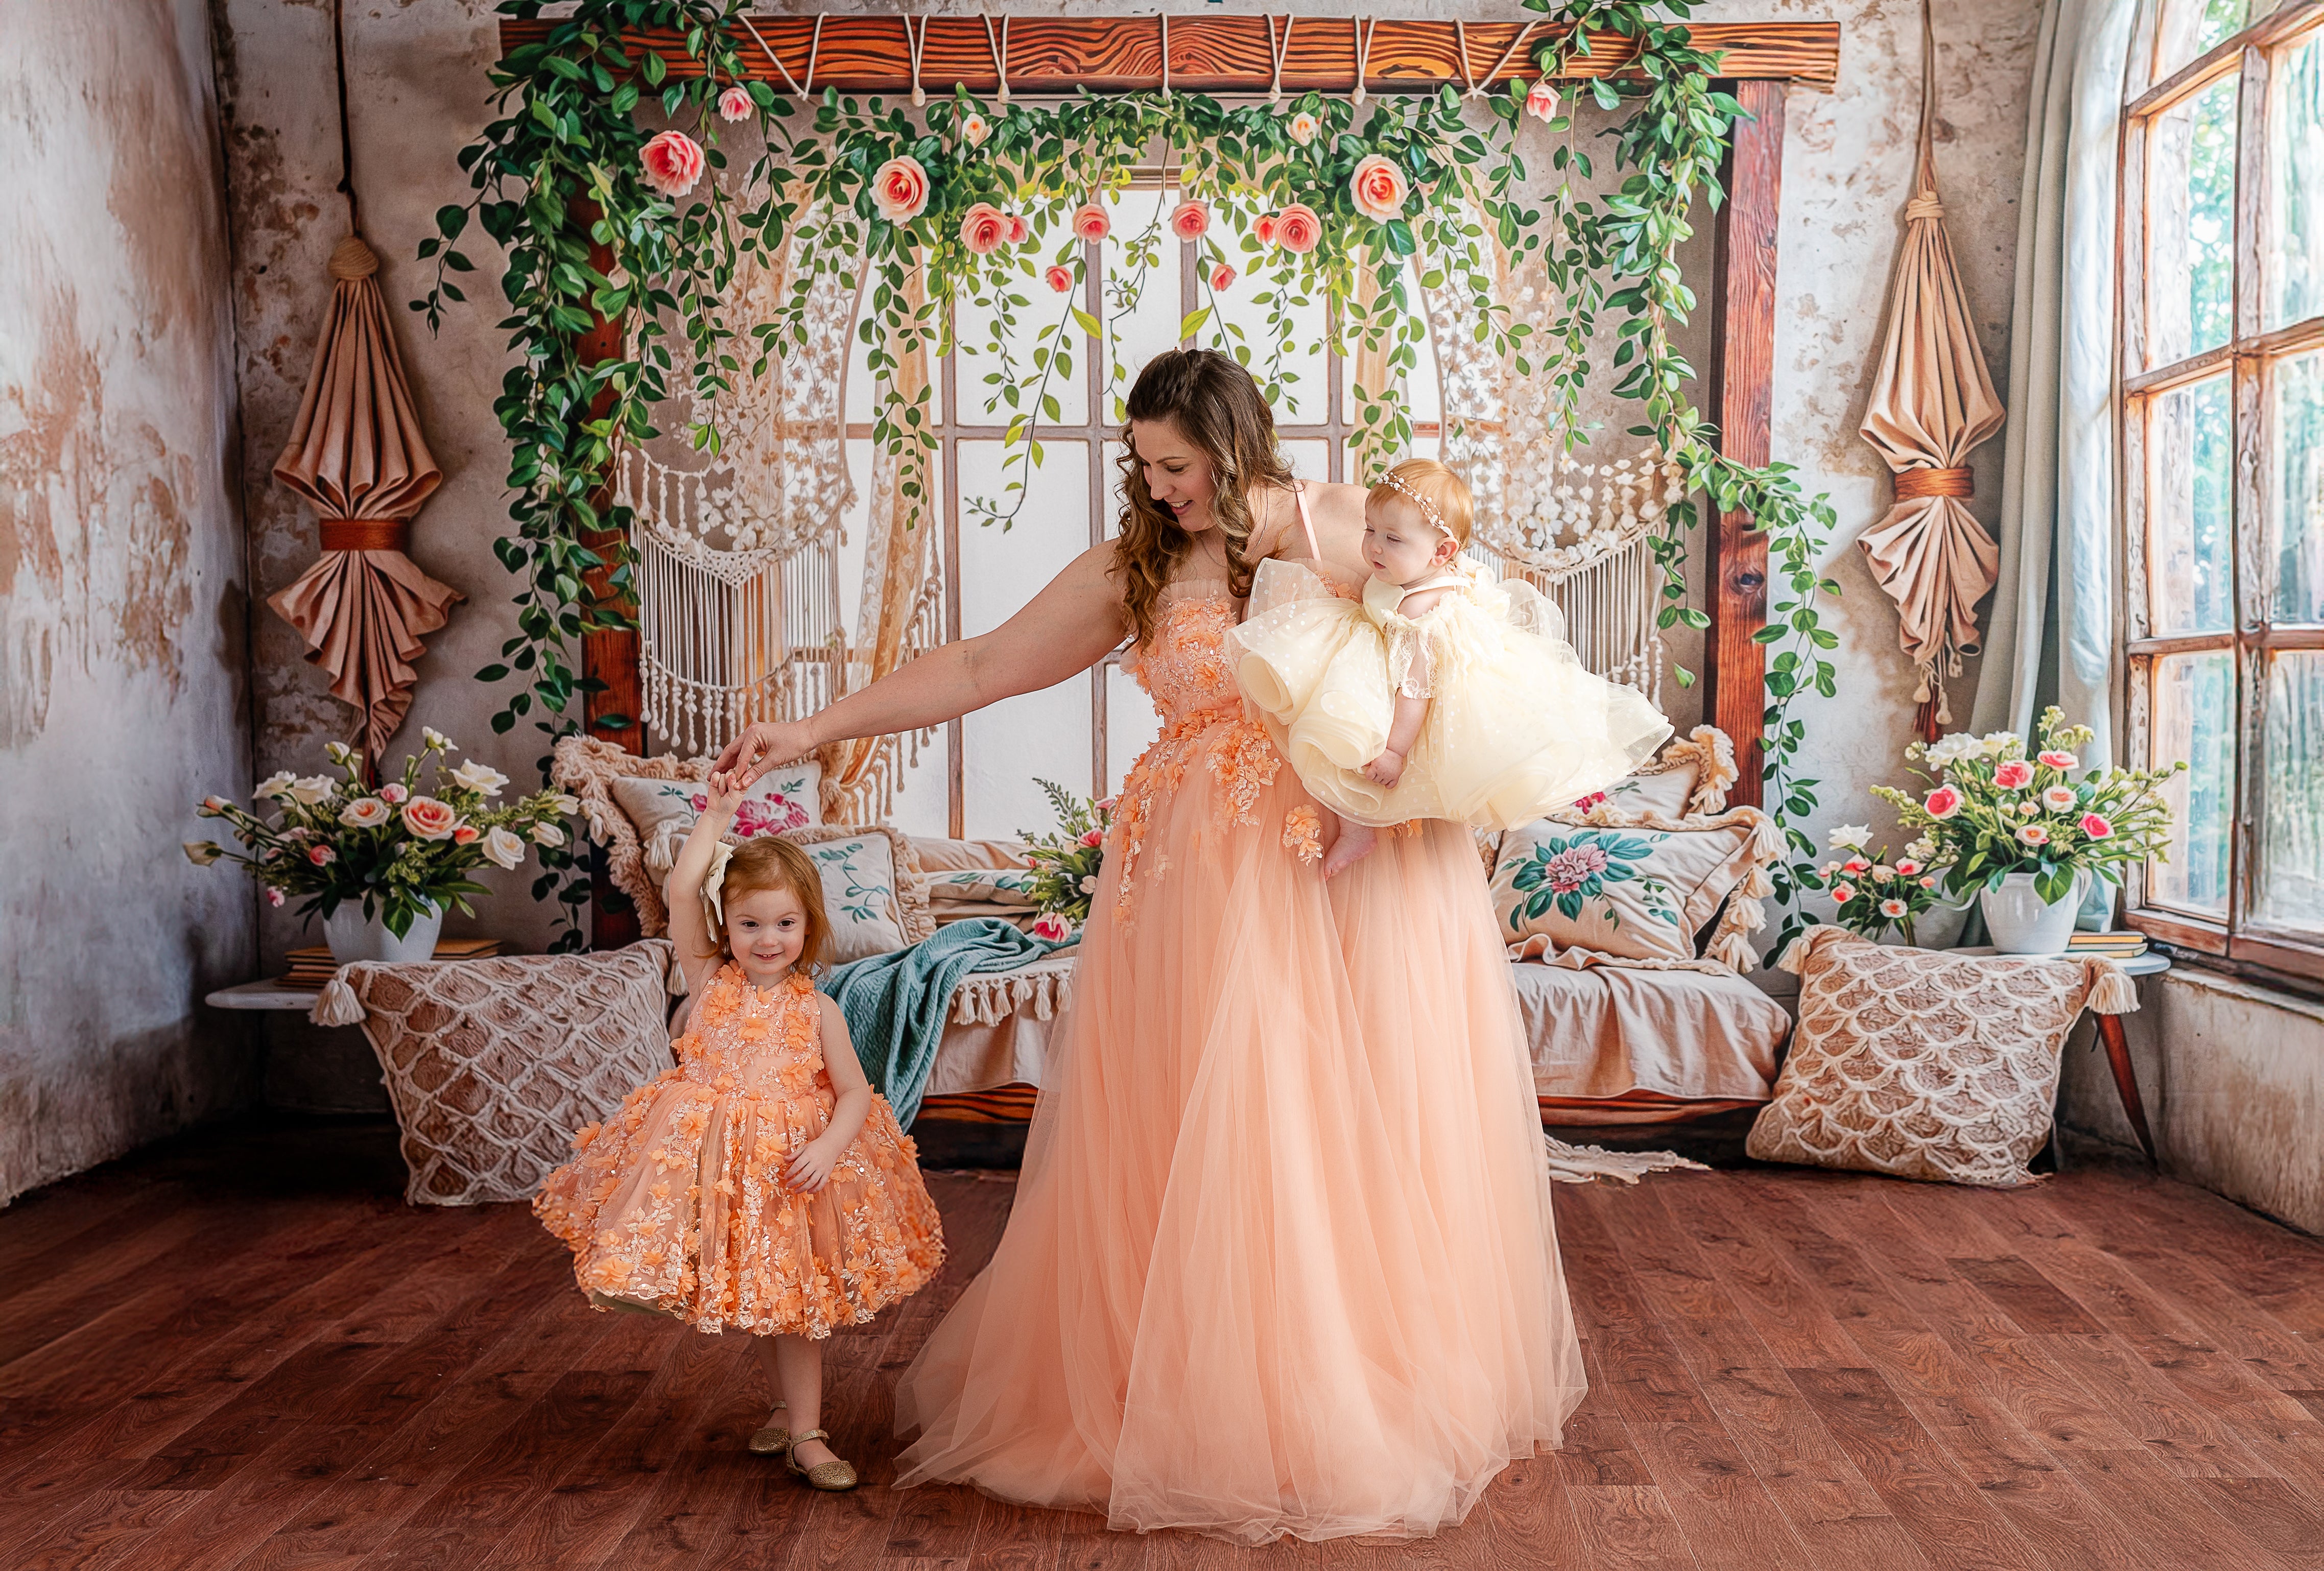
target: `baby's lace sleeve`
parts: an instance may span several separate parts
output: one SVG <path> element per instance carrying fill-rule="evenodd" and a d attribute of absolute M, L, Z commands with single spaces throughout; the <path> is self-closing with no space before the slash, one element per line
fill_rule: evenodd
<path fill-rule="evenodd" d="M 1428 648 L 1430 641 L 1425 629 L 1413 620 L 1396 615 L 1387 621 L 1388 680 L 1393 690 L 1403 697 L 1426 698 L 1431 695 L 1433 665 Z"/>

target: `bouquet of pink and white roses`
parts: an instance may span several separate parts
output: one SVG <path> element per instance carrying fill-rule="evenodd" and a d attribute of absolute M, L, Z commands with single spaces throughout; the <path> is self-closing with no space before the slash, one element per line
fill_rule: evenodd
<path fill-rule="evenodd" d="M 2083 871 L 2107 884 L 2118 883 L 2125 865 L 2166 856 L 2172 813 L 2158 787 L 2188 766 L 2182 760 L 2157 772 L 2120 768 L 2081 770 L 2077 748 L 2087 746 L 2095 734 L 2087 726 L 2065 726 L 2061 710 L 2052 706 L 2040 716 L 2040 745 L 2029 759 L 2024 740 L 2014 733 L 1948 735 L 1933 744 L 1913 743 L 1906 758 L 1923 764 L 1933 787 L 1917 799 L 1889 787 L 1873 787 L 1873 793 L 1898 807 L 1901 822 L 1929 843 L 1949 891 L 1957 895 L 1997 889 L 2009 873 L 2031 874 L 2041 900 L 2053 904 L 2066 898 Z"/>
<path fill-rule="evenodd" d="M 1102 863 L 1104 839 L 1112 819 L 1114 798 L 1090 802 L 1047 781 L 1038 781 L 1057 814 L 1060 831 L 1039 835 L 1019 832 L 1028 844 L 1028 863 L 1034 872 L 1031 892 L 1039 913 L 1032 928 L 1033 936 L 1058 943 L 1073 938 L 1090 915 Z"/>
<path fill-rule="evenodd" d="M 1915 920 L 1939 902 L 1937 846 L 1925 837 L 1906 846 L 1904 855 L 1895 858 L 1869 846 L 1870 832 L 1868 826 L 1842 826 L 1831 832 L 1831 847 L 1845 854 L 1819 869 L 1837 903 L 1839 925 L 1874 939 L 1894 926 L 1908 946 L 1915 943 Z"/>
<path fill-rule="evenodd" d="M 560 818 L 579 809 L 575 798 L 544 790 L 497 808 L 488 805 L 509 784 L 506 775 L 473 760 L 448 770 L 441 757 L 455 746 L 442 733 L 423 727 L 423 751 L 408 758 L 401 775 L 374 788 L 364 783 L 361 755 L 341 743 L 329 744 L 326 755 L 345 778 L 278 773 L 255 787 L 255 809 L 216 795 L 202 801 L 200 815 L 226 821 L 246 855 L 209 841 L 186 842 L 185 853 L 198 866 L 232 861 L 251 872 L 275 907 L 304 896 L 300 914 L 319 911 L 327 919 L 342 904 L 360 900 L 366 918 L 379 919 L 399 938 L 422 913 L 456 904 L 471 912 L 465 896 L 486 892 L 467 873 L 487 862 L 509 871 L 520 865 L 531 846 L 556 847 L 567 843 Z M 423 762 L 434 766 L 425 791 L 420 784 Z"/>

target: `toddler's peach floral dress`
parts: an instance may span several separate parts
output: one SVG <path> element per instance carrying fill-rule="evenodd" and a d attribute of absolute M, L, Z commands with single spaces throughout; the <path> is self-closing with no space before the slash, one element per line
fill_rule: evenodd
<path fill-rule="evenodd" d="M 573 1251 L 577 1284 L 603 1307 L 659 1309 L 700 1330 L 824 1336 L 838 1326 L 865 1321 L 932 1279 L 945 1254 L 938 1213 L 918 1173 L 916 1149 L 876 1092 L 865 1123 L 819 1193 L 789 1190 L 781 1177 L 794 1155 L 826 1128 L 836 1100 L 821 1052 L 819 1003 L 810 979 L 795 974 L 771 989 L 753 988 L 730 962 L 704 990 L 688 1030 L 673 1042 L 678 1066 L 632 1093 L 613 1118 L 579 1132 L 576 1160 L 549 1175 L 533 1202 L 537 1216 Z"/>

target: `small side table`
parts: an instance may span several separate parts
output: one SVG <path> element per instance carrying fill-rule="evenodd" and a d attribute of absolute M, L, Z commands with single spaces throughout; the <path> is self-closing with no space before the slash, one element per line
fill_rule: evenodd
<path fill-rule="evenodd" d="M 2135 1075 L 2120 1016 L 2102 1013 L 2096 1016 L 2098 1037 L 2106 1051 L 2121 1105 L 2149 1161 L 2158 1161 L 2155 1146 Z M 2134 957 L 2112 961 L 2126 976 L 2136 977 L 2162 974 L 2172 968 L 2169 958 L 2152 950 Z M 1954 952 L 1968 955 L 1992 955 L 1997 952 L 1988 946 L 1960 949 Z"/>
<path fill-rule="evenodd" d="M 319 995 L 318 991 L 288 987 L 278 978 L 258 980 L 217 990 L 206 995 L 205 1003 L 215 1008 L 243 1011 L 296 1011 L 303 1013 L 312 1009 Z"/>

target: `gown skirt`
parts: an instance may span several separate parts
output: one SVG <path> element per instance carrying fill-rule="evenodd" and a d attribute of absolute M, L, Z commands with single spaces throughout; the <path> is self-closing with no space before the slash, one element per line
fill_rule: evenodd
<path fill-rule="evenodd" d="M 1462 1519 L 1503 1465 L 1554 1445 L 1586 1385 L 1558 1253 L 1530 1067 L 1479 858 L 1468 830 L 1438 821 L 1385 836 L 1374 854 L 1326 885 L 1312 861 L 1313 799 L 1239 703 L 1175 714 L 1170 693 L 1151 685 L 1167 725 L 1126 787 L 1003 1239 L 899 1382 L 898 1428 L 920 1434 L 899 1458 L 897 1484 L 963 1482 L 1010 1502 L 1100 1513 L 1114 1529 L 1189 1529 L 1246 1542 L 1370 1534 L 1423 1537 Z"/>

